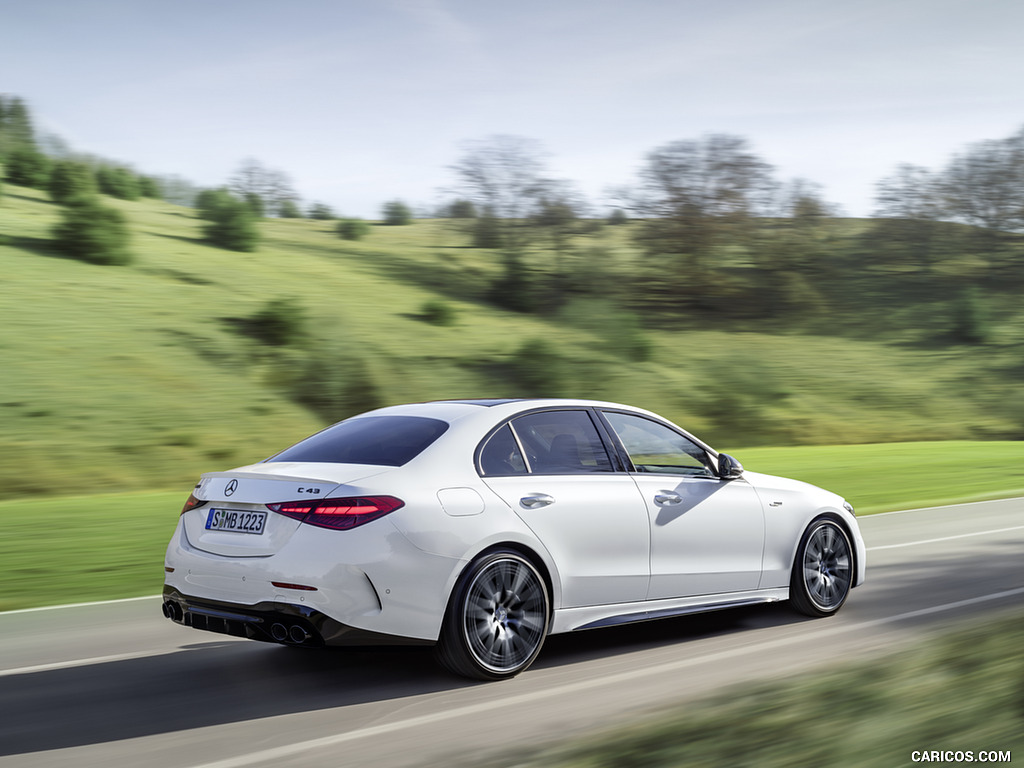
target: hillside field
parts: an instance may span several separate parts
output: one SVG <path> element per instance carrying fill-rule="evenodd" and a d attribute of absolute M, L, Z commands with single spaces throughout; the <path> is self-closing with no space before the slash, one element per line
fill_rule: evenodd
<path fill-rule="evenodd" d="M 599 297 L 572 298 L 564 306 L 527 315 L 503 310 L 484 300 L 501 269 L 500 254 L 467 247 L 468 237 L 450 220 L 419 220 L 408 226 L 374 225 L 364 241 L 342 241 L 329 221 L 270 219 L 260 223 L 263 240 L 256 253 L 231 252 L 206 245 L 194 210 L 151 200 L 132 202 L 104 198 L 129 218 L 135 262 L 125 267 L 101 266 L 65 259 L 52 248 L 51 231 L 61 211 L 43 192 L 7 184 L 0 205 L 0 498 L 186 487 L 201 472 L 257 461 L 349 412 L 315 413 L 296 399 L 313 363 L 325 365 L 343 380 L 349 371 L 363 371 L 380 403 L 523 394 L 515 356 L 524 343 L 542 338 L 557 356 L 549 394 L 617 400 L 649 408 L 678 422 L 715 446 L 851 444 L 946 440 L 1017 439 L 1024 431 L 1024 405 L 1019 386 L 1024 313 L 1002 318 L 987 347 L 908 342 L 922 334 L 895 327 L 888 336 L 845 335 L 842 320 L 826 318 L 808 330 L 770 333 L 684 319 L 672 325 L 622 311 Z M 604 275 L 626 274 L 639 259 L 626 226 L 598 228 L 577 238 L 580 280 L 587 273 L 586 253 L 601 253 Z M 249 320 L 272 299 L 284 299 L 305 322 L 306 338 L 290 346 L 270 346 L 247 332 Z M 426 321 L 427 302 L 444 302 L 454 317 L 448 326 Z M 640 361 L 630 351 L 639 338 L 649 350 Z"/>

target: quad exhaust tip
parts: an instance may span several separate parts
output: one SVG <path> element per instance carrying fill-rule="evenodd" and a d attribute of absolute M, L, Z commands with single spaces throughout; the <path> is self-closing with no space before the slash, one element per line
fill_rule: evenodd
<path fill-rule="evenodd" d="M 300 625 L 293 625 L 289 627 L 282 623 L 278 622 L 272 625 L 270 629 L 271 636 L 276 642 L 284 643 L 303 644 L 312 637 L 308 630 Z"/>
<path fill-rule="evenodd" d="M 181 622 L 184 616 L 183 611 L 180 605 L 173 601 L 169 600 L 162 603 L 162 612 L 165 617 L 176 622 Z"/>

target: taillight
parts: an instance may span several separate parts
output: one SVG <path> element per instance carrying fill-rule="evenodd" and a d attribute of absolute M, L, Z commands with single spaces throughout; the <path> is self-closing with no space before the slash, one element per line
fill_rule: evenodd
<path fill-rule="evenodd" d="M 404 502 L 392 496 L 368 496 L 358 497 L 334 498 L 275 503 L 265 505 L 272 511 L 311 525 L 338 530 L 345 530 L 357 527 L 382 517 L 402 507 Z"/>
<path fill-rule="evenodd" d="M 208 501 L 199 499 L 194 494 L 190 494 L 182 509 L 181 514 L 184 514 L 189 511 L 198 507 L 205 505 Z"/>

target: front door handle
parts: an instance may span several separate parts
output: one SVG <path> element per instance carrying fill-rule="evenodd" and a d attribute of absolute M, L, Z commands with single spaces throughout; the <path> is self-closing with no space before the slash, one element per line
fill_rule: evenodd
<path fill-rule="evenodd" d="M 654 499 L 657 504 L 662 505 L 671 505 L 678 504 L 682 502 L 681 496 L 674 492 L 670 491 L 662 491 L 657 493 Z"/>
<path fill-rule="evenodd" d="M 554 503 L 555 499 L 551 496 L 546 494 L 534 494 L 520 498 L 520 504 L 527 509 L 536 509 L 544 507 Z"/>

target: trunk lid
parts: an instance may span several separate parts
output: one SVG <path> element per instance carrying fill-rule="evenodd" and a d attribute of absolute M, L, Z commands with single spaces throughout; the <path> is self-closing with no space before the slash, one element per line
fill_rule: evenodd
<path fill-rule="evenodd" d="M 279 462 L 252 465 L 229 471 L 204 473 L 193 493 L 195 497 L 208 502 L 183 514 L 183 523 L 188 542 L 198 549 L 218 555 L 233 557 L 264 557 L 274 554 L 286 543 L 302 523 L 297 520 L 270 511 L 266 505 L 272 503 L 328 498 L 339 485 L 347 484 L 388 471 L 391 467 L 372 465 L 300 463 Z"/>

